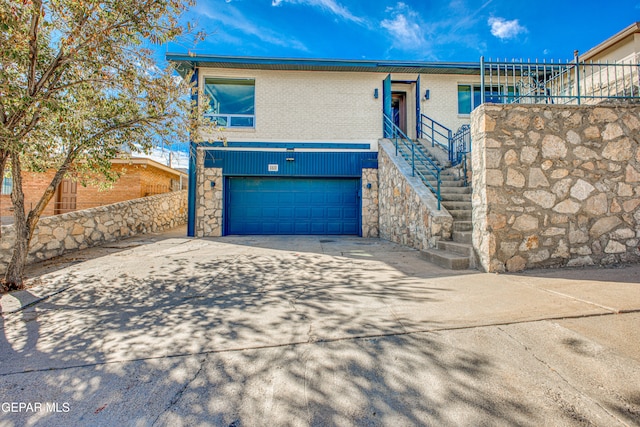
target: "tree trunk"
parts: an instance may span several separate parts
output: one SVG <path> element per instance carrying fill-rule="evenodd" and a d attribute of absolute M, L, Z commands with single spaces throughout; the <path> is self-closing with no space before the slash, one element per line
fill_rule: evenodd
<path fill-rule="evenodd" d="M 65 160 L 54 176 L 51 182 L 34 208 L 26 215 L 24 203 L 24 194 L 22 188 L 22 174 L 20 157 L 19 153 L 12 153 L 11 160 L 13 179 L 12 201 L 14 206 L 14 213 L 15 241 L 12 257 L 8 266 L 1 284 L 7 291 L 24 289 L 24 271 L 30 245 L 36 226 L 42 213 L 53 196 L 58 185 L 64 177 L 77 154 L 79 149 L 75 148 L 70 150 Z"/>
<path fill-rule="evenodd" d="M 13 180 L 13 187 L 11 197 L 13 203 L 14 211 L 15 242 L 12 257 L 4 276 L 3 284 L 7 291 L 23 289 L 24 285 L 23 281 L 24 275 L 24 269 L 28 253 L 28 249 L 31 238 L 31 234 L 27 226 L 27 219 L 25 214 L 24 201 L 24 194 L 22 190 L 22 182 L 21 167 L 19 155 L 13 155 L 11 158 L 11 165 Z"/>
<path fill-rule="evenodd" d="M 4 150 L 0 150 L 0 186 L 2 185 L 4 177 L 5 166 L 8 158 L 8 152 Z M 1 227 L 1 223 L 0 226 L 0 239 L 2 236 Z"/>

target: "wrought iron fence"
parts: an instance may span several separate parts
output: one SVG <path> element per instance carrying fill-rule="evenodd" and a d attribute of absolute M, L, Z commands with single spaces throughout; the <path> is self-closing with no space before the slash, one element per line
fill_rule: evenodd
<path fill-rule="evenodd" d="M 580 62 L 577 58 L 572 62 L 491 61 L 486 61 L 482 56 L 480 65 L 481 77 L 481 86 L 480 91 L 481 103 L 566 104 L 592 104 L 619 100 L 629 102 L 640 102 L 640 55 L 634 54 L 615 62 Z"/>
<path fill-rule="evenodd" d="M 451 138 L 451 152 L 455 158 L 455 161 L 451 163 L 456 165 L 462 162 L 463 153 L 464 154 L 471 152 L 471 132 L 470 125 L 465 124 L 460 127 Z"/>

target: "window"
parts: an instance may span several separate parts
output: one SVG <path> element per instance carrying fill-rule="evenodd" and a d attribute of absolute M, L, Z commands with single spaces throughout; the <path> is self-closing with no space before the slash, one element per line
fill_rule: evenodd
<path fill-rule="evenodd" d="M 458 114 L 468 115 L 477 107 L 481 104 L 481 85 L 458 85 Z M 503 86 L 494 86 L 485 86 L 485 102 L 490 103 L 508 103 L 513 102 L 514 96 L 518 91 L 512 86 L 508 86 L 506 93 Z"/>
<path fill-rule="evenodd" d="M 458 85 L 458 114 L 470 114 L 474 107 L 471 94 L 472 92 L 472 87 L 469 85 Z"/>
<path fill-rule="evenodd" d="M 2 180 L 2 185 L 0 190 L 0 194 L 4 195 L 8 195 L 11 194 L 13 185 L 13 181 L 11 175 L 8 173 L 6 173 Z"/>
<path fill-rule="evenodd" d="M 205 78 L 204 91 L 209 99 L 209 107 L 206 112 L 205 116 L 217 122 L 219 126 L 230 128 L 253 128 L 255 124 L 255 79 L 213 78 Z"/>

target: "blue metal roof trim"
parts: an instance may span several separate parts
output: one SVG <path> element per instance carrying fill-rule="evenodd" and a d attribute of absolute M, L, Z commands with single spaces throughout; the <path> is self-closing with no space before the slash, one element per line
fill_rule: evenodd
<path fill-rule="evenodd" d="M 205 168 L 222 168 L 224 176 L 286 176 L 291 177 L 295 176 L 304 177 L 361 177 L 363 168 L 377 168 L 377 152 L 266 152 L 207 150 L 205 154 L 204 164 Z M 277 171 L 269 171 L 269 165 L 277 165 Z"/>
<path fill-rule="evenodd" d="M 166 59 L 170 62 L 178 63 L 179 68 L 209 67 L 218 68 L 261 69 L 282 70 L 339 71 L 373 72 L 424 73 L 450 73 L 473 74 L 480 74 L 480 62 L 430 62 L 408 61 L 393 61 L 325 59 L 299 58 L 242 57 L 195 54 L 186 54 L 166 53 Z"/>

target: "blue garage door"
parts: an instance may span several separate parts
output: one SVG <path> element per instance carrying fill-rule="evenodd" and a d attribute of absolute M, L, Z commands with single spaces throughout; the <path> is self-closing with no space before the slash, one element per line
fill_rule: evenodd
<path fill-rule="evenodd" d="M 359 235 L 360 221 L 358 192 L 361 182 L 357 179 L 321 179 L 254 177 L 227 177 L 226 215 L 226 234 L 257 235 L 295 234 L 304 235 Z"/>

